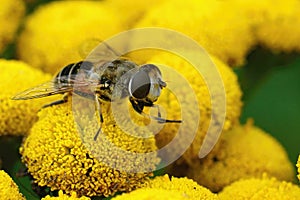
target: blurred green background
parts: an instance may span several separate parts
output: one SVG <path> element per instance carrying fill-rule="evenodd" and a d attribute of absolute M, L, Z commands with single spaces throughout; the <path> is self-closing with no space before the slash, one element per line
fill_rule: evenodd
<path fill-rule="evenodd" d="M 300 150 L 299 146 L 300 142 L 300 120 L 299 116 L 300 110 L 300 55 L 295 53 L 287 54 L 275 54 L 263 48 L 258 47 L 248 55 L 248 63 L 243 67 L 235 70 L 239 77 L 239 81 L 244 94 L 243 100 L 244 102 L 244 107 L 242 112 L 241 121 L 243 124 L 249 118 L 254 118 L 255 124 L 269 133 L 279 140 L 281 144 L 285 147 L 289 155 L 290 160 L 294 163 L 296 163 Z"/>
<path fill-rule="evenodd" d="M 272 135 L 284 146 L 288 153 L 290 159 L 292 163 L 296 163 L 300 150 L 300 62 L 300 55 L 296 53 L 285 54 L 275 53 L 261 47 L 256 47 L 248 56 L 246 65 L 234 69 L 239 78 L 239 81 L 244 94 L 243 99 L 244 105 L 241 117 L 241 122 L 245 123 L 248 118 L 253 118 L 256 125 Z M 6 170 L 13 178 L 19 186 L 22 193 L 29 199 L 40 199 L 31 189 L 30 181 L 28 176 L 22 177 L 16 177 L 16 174 L 26 167 L 21 164 L 18 149 L 22 141 L 21 137 L 0 137 L 0 157 L 2 161 L 2 169 Z M 0 57 L 10 59 L 14 58 L 15 54 L 15 47 L 13 43 L 7 47 L 5 52 Z M 31 13 L 33 9 L 50 0 L 39 0 L 28 3 L 27 14 Z"/>

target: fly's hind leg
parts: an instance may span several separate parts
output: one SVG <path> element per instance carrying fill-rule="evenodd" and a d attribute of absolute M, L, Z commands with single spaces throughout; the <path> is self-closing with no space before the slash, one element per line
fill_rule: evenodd
<path fill-rule="evenodd" d="M 67 102 L 68 101 L 68 97 L 70 93 L 66 93 L 62 96 L 64 97 L 60 100 L 55 101 L 51 103 L 47 104 L 42 107 L 42 109 L 56 105 L 62 104 Z"/>
<path fill-rule="evenodd" d="M 97 114 L 100 121 L 100 126 L 96 133 L 94 137 L 94 141 L 96 141 L 98 137 L 101 132 L 102 124 L 104 121 L 101 108 L 101 104 L 99 98 L 100 100 L 99 95 L 100 94 L 96 94 L 95 97 L 95 105 Z"/>

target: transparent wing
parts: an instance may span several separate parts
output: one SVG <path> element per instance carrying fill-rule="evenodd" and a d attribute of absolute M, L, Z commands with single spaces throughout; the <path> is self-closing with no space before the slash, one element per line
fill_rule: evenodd
<path fill-rule="evenodd" d="M 59 88 L 56 87 L 54 82 L 52 81 L 48 81 L 50 82 L 46 82 L 40 85 L 38 85 L 34 87 L 21 92 L 12 97 L 13 100 L 24 100 L 38 98 L 50 96 L 58 94 L 63 94 L 67 92 L 71 92 L 72 91 L 72 87 L 66 85 Z"/>
<path fill-rule="evenodd" d="M 88 86 L 94 84 L 87 81 L 86 80 L 86 76 L 81 74 L 83 74 L 84 73 L 80 73 L 81 76 L 75 75 L 67 76 L 63 76 L 59 77 L 59 80 L 55 79 L 51 81 L 47 82 L 44 83 L 28 89 L 17 94 L 11 99 L 16 100 L 26 100 L 30 99 L 39 98 L 50 96 L 58 94 L 63 94 L 67 92 L 72 92 L 75 86 L 78 89 L 82 88 L 86 88 Z"/>
<path fill-rule="evenodd" d="M 106 42 L 99 39 L 93 38 L 91 38 L 86 40 L 80 45 L 80 49 L 79 53 L 81 56 L 81 57 L 85 58 L 85 61 L 89 61 L 95 63 L 113 60 L 122 56 L 116 49 L 111 46 Z"/>

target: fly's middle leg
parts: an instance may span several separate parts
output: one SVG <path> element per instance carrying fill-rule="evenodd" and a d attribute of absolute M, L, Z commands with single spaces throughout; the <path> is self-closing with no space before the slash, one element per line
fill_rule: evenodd
<path fill-rule="evenodd" d="M 101 104 L 99 98 L 100 100 L 99 95 L 100 94 L 96 94 L 95 97 L 95 105 L 97 114 L 100 121 L 100 126 L 97 131 L 94 137 L 94 141 L 96 141 L 98 137 L 101 132 L 102 124 L 104 121 L 101 108 Z"/>
<path fill-rule="evenodd" d="M 62 104 L 67 102 L 68 101 L 68 97 L 70 94 L 71 93 L 66 93 L 62 96 L 64 97 L 60 100 L 55 101 L 51 103 L 47 104 L 42 107 L 42 109 L 56 105 Z"/>

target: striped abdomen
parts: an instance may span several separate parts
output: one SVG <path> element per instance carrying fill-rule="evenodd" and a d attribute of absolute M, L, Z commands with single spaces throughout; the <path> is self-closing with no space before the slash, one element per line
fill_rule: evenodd
<path fill-rule="evenodd" d="M 64 67 L 56 76 L 54 80 L 57 87 L 59 88 L 62 86 L 68 86 L 72 87 L 76 79 L 76 75 L 78 75 L 79 70 L 82 70 L 83 72 L 87 72 L 91 70 L 93 66 L 94 65 L 90 62 L 85 61 L 81 61 L 79 62 L 70 64 Z M 87 75 L 86 73 L 85 75 Z"/>

